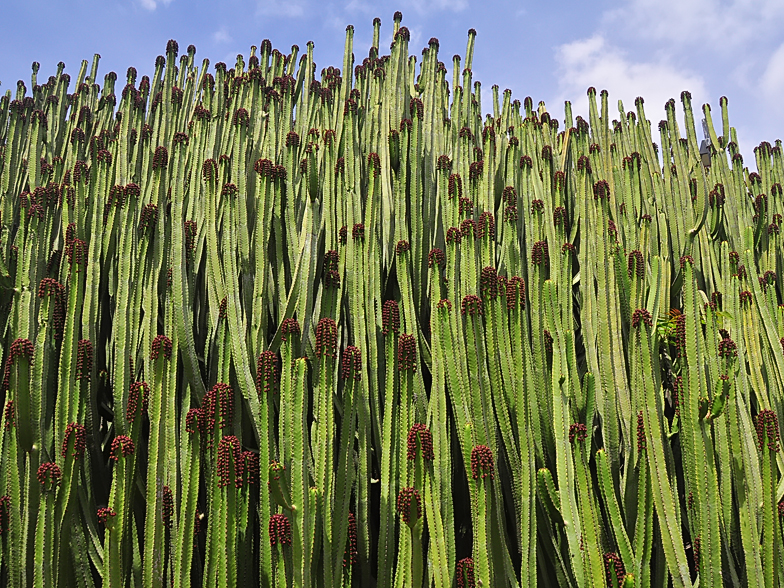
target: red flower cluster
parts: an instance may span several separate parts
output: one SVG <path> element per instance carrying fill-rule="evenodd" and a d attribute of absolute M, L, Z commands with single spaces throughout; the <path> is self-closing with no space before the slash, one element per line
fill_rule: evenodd
<path fill-rule="evenodd" d="M 149 393 L 149 387 L 147 383 L 143 382 L 133 382 L 130 387 L 127 405 L 126 417 L 129 422 L 133 423 L 137 417 L 147 412 Z"/>
<path fill-rule="evenodd" d="M 488 477 L 494 479 L 494 463 L 492 451 L 490 448 L 484 445 L 478 445 L 473 448 L 471 454 L 471 462 L 472 478 L 476 480 L 480 479 L 484 479 Z"/>
<path fill-rule="evenodd" d="M 569 429 L 569 442 L 574 444 L 575 440 L 582 443 L 587 437 L 587 428 L 585 424 L 579 423 L 573 423 Z"/>
<path fill-rule="evenodd" d="M 457 576 L 457 588 L 475 588 L 474 563 L 472 558 L 467 557 L 458 561 L 456 566 Z"/>
<path fill-rule="evenodd" d="M 163 353 L 163 357 L 168 360 L 171 360 L 173 345 L 172 341 L 164 335 L 157 335 L 152 342 L 150 359 L 154 361 Z"/>
<path fill-rule="evenodd" d="M 344 551 L 343 566 L 354 565 L 358 563 L 357 525 L 355 515 L 349 511 L 348 518 L 348 533 L 347 542 L 348 544 L 346 550 Z"/>
<path fill-rule="evenodd" d="M 286 342 L 289 335 L 293 335 L 300 336 L 301 332 L 300 326 L 297 320 L 293 318 L 287 318 L 282 321 L 281 326 L 281 341 Z"/>
<path fill-rule="evenodd" d="M 77 381 L 84 380 L 90 381 L 93 361 L 93 347 L 91 342 L 86 339 L 78 340 L 77 349 L 76 373 L 75 378 Z"/>
<path fill-rule="evenodd" d="M 633 312 L 631 324 L 633 328 L 639 328 L 641 324 L 644 324 L 650 328 L 652 327 L 652 317 L 650 313 L 647 309 L 638 309 Z"/>
<path fill-rule="evenodd" d="M 387 300 L 382 307 L 382 334 L 387 335 L 391 332 L 398 333 L 400 325 L 400 316 L 398 303 L 394 300 Z"/>
<path fill-rule="evenodd" d="M 410 371 L 415 374 L 417 370 L 417 343 L 414 335 L 408 334 L 401 334 L 398 343 L 398 371 Z"/>
<path fill-rule="evenodd" d="M 755 421 L 755 425 L 758 441 L 758 448 L 761 452 L 765 446 L 765 440 L 767 437 L 767 448 L 773 452 L 778 453 L 780 446 L 780 442 L 778 420 L 776 413 L 771 410 L 763 410 L 758 413 Z"/>
<path fill-rule="evenodd" d="M 73 436 L 74 453 L 71 455 L 76 459 L 82 457 L 86 448 L 86 430 L 83 425 L 71 422 L 66 428 L 61 448 L 61 456 L 65 458 L 68 454 L 68 448 L 71 437 Z"/>
<path fill-rule="evenodd" d="M 343 353 L 342 364 L 342 377 L 346 380 L 353 378 L 356 382 L 361 379 L 361 352 L 356 346 L 350 345 L 345 348 Z"/>
<path fill-rule="evenodd" d="M 422 458 L 427 461 L 434 461 L 433 439 L 430 430 L 423 424 L 418 423 L 413 425 L 408 434 L 407 439 L 407 460 L 415 460 L 417 455 L 417 447 L 421 445 L 422 453 Z"/>
<path fill-rule="evenodd" d="M 243 481 L 243 472 L 244 460 L 241 459 L 241 450 L 240 443 L 236 436 L 229 435 L 222 438 L 219 444 L 218 449 L 217 471 L 219 479 L 218 482 L 219 489 L 228 486 L 231 481 L 230 476 L 230 466 L 233 462 L 235 473 L 235 478 L 234 483 L 236 488 L 241 488 Z"/>
<path fill-rule="evenodd" d="M 268 530 L 270 538 L 270 543 L 273 547 L 279 544 L 283 546 L 292 545 L 292 534 L 290 522 L 286 515 L 280 514 L 275 514 L 270 517 Z"/>
<path fill-rule="evenodd" d="M 135 446 L 132 440 L 127 436 L 123 435 L 119 435 L 112 441 L 110 458 L 116 462 L 122 457 L 126 457 L 135 453 Z"/>
<path fill-rule="evenodd" d="M 336 322 L 332 318 L 324 317 L 317 322 L 316 333 L 316 354 L 318 358 L 325 357 L 335 359 L 336 355 L 338 334 L 338 330 Z"/>
<path fill-rule="evenodd" d="M 404 487 L 398 493 L 396 506 L 398 512 L 403 520 L 407 525 L 412 526 L 417 522 L 422 515 L 420 494 L 414 487 Z"/>
<path fill-rule="evenodd" d="M 165 485 L 162 490 L 162 522 L 166 528 L 171 529 L 173 525 L 174 507 L 174 500 L 172 491 L 169 486 Z"/>
<path fill-rule="evenodd" d="M 37 473 L 37 479 L 42 486 L 44 491 L 52 490 L 60 486 L 62 474 L 61 470 L 57 464 L 53 462 L 45 462 L 39 466 Z"/>

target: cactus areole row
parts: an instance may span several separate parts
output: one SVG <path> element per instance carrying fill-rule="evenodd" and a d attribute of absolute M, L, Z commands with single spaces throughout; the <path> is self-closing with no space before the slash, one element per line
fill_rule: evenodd
<path fill-rule="evenodd" d="M 744 166 L 725 98 L 695 113 L 688 91 L 664 105 L 665 120 L 651 124 L 642 98 L 612 110 L 608 93 L 589 88 L 587 117 L 574 116 L 568 102 L 561 117 L 495 86 L 486 94 L 471 74 L 476 31 L 470 30 L 465 54 L 441 62 L 435 37 L 418 56 L 409 53 L 410 33 L 395 13 L 389 52 L 380 49 L 381 21 L 376 18 L 368 57 L 354 58 L 353 27 L 347 27 L 343 64 L 318 70 L 312 43 L 281 52 L 265 40 L 229 68 L 168 44 L 150 76 L 98 74 L 99 55 L 72 78 L 60 63 L 55 76 L 20 83 L 0 98 L 0 585 L 16 588 L 214 586 L 430 588 L 742 586 L 784 588 L 784 298 L 779 276 L 784 275 L 784 158 L 781 141 L 754 148 L 756 172 Z"/>

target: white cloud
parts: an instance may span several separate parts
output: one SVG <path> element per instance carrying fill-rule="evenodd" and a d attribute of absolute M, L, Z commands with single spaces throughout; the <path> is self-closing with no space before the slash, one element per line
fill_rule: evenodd
<path fill-rule="evenodd" d="M 760 81 L 760 86 L 766 98 L 773 101 L 779 102 L 784 91 L 784 43 L 778 47 L 778 48 L 770 57 Z"/>
<path fill-rule="evenodd" d="M 226 26 L 222 26 L 220 29 L 213 33 L 212 38 L 215 43 L 224 44 L 232 42 L 233 38 L 229 34 Z"/>
<path fill-rule="evenodd" d="M 141 7 L 149 11 L 155 11 L 160 1 L 164 5 L 171 4 L 172 0 L 139 0 Z"/>
<path fill-rule="evenodd" d="M 665 61 L 633 61 L 621 49 L 608 43 L 601 34 L 590 37 L 559 46 L 556 50 L 560 96 L 555 112 L 559 112 L 564 100 L 571 100 L 574 112 L 585 116 L 588 110 L 587 87 L 594 86 L 599 91 L 605 89 L 610 93 L 611 116 L 617 116 L 616 104 L 619 99 L 623 101 L 625 112 L 633 111 L 635 97 L 642 96 L 645 100 L 647 117 L 655 123 L 663 115 L 665 102 L 671 98 L 679 99 L 681 91 L 690 90 L 695 104 L 702 104 L 698 101 L 707 95 L 705 84 L 701 76 L 682 71 Z"/>
<path fill-rule="evenodd" d="M 746 42 L 754 41 L 769 31 L 776 33 L 784 22 L 784 3 L 779 0 L 732 0 L 720 2 L 713 0 L 632 0 L 624 3 L 622 8 L 609 11 L 604 15 L 605 23 L 620 34 L 629 33 L 634 37 L 658 41 L 666 41 L 678 47 L 689 45 L 710 44 L 713 50 L 726 51 Z"/>
<path fill-rule="evenodd" d="M 277 16 L 293 18 L 302 16 L 305 11 L 305 3 L 300 1 L 292 0 L 260 0 L 257 4 L 257 10 L 255 14 L 265 16 Z"/>

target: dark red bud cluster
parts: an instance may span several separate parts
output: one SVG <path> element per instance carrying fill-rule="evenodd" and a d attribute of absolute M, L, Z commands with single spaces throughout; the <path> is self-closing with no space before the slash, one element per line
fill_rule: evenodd
<path fill-rule="evenodd" d="M 559 206 L 554 209 L 553 214 L 553 220 L 554 224 L 558 227 L 562 226 L 566 227 L 567 219 L 567 213 L 565 207 Z"/>
<path fill-rule="evenodd" d="M 461 229 L 456 227 L 450 227 L 446 233 L 446 243 L 448 244 L 452 243 L 456 244 L 460 244 L 462 237 Z"/>
<path fill-rule="evenodd" d="M 223 488 L 231 484 L 230 467 L 233 463 L 235 475 L 234 484 L 236 488 L 242 487 L 243 481 L 243 469 L 244 463 L 241 457 L 241 448 L 240 443 L 236 436 L 232 435 L 227 435 L 220 440 L 218 448 L 217 468 L 218 478 L 218 487 Z"/>
<path fill-rule="evenodd" d="M 422 458 L 427 461 L 434 461 L 433 439 L 430 431 L 424 424 L 418 423 L 412 426 L 407 437 L 407 460 L 416 460 L 418 446 L 421 446 L 422 452 Z"/>
<path fill-rule="evenodd" d="M 398 303 L 394 300 L 388 300 L 383 304 L 382 311 L 382 333 L 389 336 L 390 332 L 398 333 L 400 325 L 400 316 Z"/>
<path fill-rule="evenodd" d="M 152 170 L 161 169 L 166 169 L 168 165 L 168 150 L 163 146 L 157 146 L 153 155 L 152 166 Z"/>
<path fill-rule="evenodd" d="M 469 179 L 472 181 L 477 181 L 482 178 L 483 173 L 483 169 L 484 165 L 482 160 L 471 163 L 469 167 Z"/>
<path fill-rule="evenodd" d="M 749 291 L 741 291 L 740 294 L 740 299 L 741 305 L 751 304 L 752 302 L 752 293 Z"/>
<path fill-rule="evenodd" d="M 546 241 L 538 241 L 534 243 L 532 249 L 531 258 L 533 265 L 539 266 L 543 264 L 547 264 L 549 257 L 548 246 Z"/>
<path fill-rule="evenodd" d="M 91 342 L 86 339 L 78 340 L 77 347 L 77 353 L 76 372 L 75 379 L 78 381 L 83 380 L 90 381 L 93 361 L 93 347 Z"/>
<path fill-rule="evenodd" d="M 470 128 L 468 127 L 462 127 L 459 131 L 458 135 L 460 139 L 468 139 L 468 141 L 472 141 L 474 137 L 472 132 Z"/>
<path fill-rule="evenodd" d="M 401 334 L 398 341 L 398 350 L 397 354 L 398 366 L 398 371 L 410 371 L 416 373 L 418 364 L 417 355 L 417 343 L 413 334 Z"/>
<path fill-rule="evenodd" d="M 171 488 L 167 485 L 165 485 L 162 490 L 162 521 L 165 528 L 171 529 L 173 525 L 174 507 L 174 497 Z"/>
<path fill-rule="evenodd" d="M 498 295 L 498 277 L 496 269 L 490 266 L 482 268 L 480 280 L 480 291 L 484 299 L 489 300 L 495 300 Z"/>
<path fill-rule="evenodd" d="M 345 171 L 345 160 L 343 157 L 339 157 L 336 161 L 335 168 L 335 176 L 343 175 Z"/>
<path fill-rule="evenodd" d="M 347 228 L 346 226 L 342 226 L 339 230 L 339 243 L 344 246 L 347 242 Z"/>
<path fill-rule="evenodd" d="M 458 205 L 458 212 L 460 216 L 472 217 L 474 209 L 474 204 L 469 198 L 465 197 L 460 197 Z"/>
<path fill-rule="evenodd" d="M 637 417 L 637 451 L 640 452 L 647 447 L 646 441 L 644 424 L 643 411 L 639 410 Z"/>
<path fill-rule="evenodd" d="M 57 488 L 60 484 L 62 475 L 60 467 L 55 462 L 45 462 L 40 465 L 37 472 L 37 478 L 44 491 L 49 491 Z"/>
<path fill-rule="evenodd" d="M 540 213 L 540 214 L 544 212 L 544 202 L 540 199 L 534 199 L 532 202 L 531 208 L 531 212 L 532 214 L 536 213 Z"/>
<path fill-rule="evenodd" d="M 442 268 L 445 267 L 446 262 L 446 258 L 443 250 L 437 248 L 433 248 L 429 253 L 428 258 L 428 268 L 438 267 Z"/>
<path fill-rule="evenodd" d="M 437 309 L 440 310 L 444 310 L 444 308 L 447 312 L 451 312 L 452 308 L 452 304 L 450 300 L 446 299 L 441 299 L 437 304 Z"/>
<path fill-rule="evenodd" d="M 477 232 L 476 237 L 480 239 L 487 236 L 490 240 L 495 240 L 495 221 L 492 213 L 485 211 L 480 214 L 476 227 L 477 227 Z"/>
<path fill-rule="evenodd" d="M 104 525 L 108 527 L 112 518 L 116 516 L 117 513 L 112 509 L 108 507 L 102 507 L 97 510 L 97 516 L 99 523 Z"/>
<path fill-rule="evenodd" d="M 375 152 L 371 152 L 368 156 L 368 165 L 372 172 L 374 178 L 379 178 L 381 171 L 381 164 L 379 155 Z"/>
<path fill-rule="evenodd" d="M 142 208 L 138 230 L 142 232 L 152 231 L 157 223 L 158 211 L 157 205 L 153 203 L 150 203 Z"/>
<path fill-rule="evenodd" d="M 410 251 L 411 247 L 409 242 L 405 240 L 399 240 L 396 246 L 396 254 L 401 255 L 405 253 Z"/>
<path fill-rule="evenodd" d="M 457 588 L 476 588 L 474 569 L 474 563 L 472 558 L 467 557 L 458 561 L 456 566 L 457 584 Z"/>
<path fill-rule="evenodd" d="M 614 552 L 604 553 L 604 564 L 608 586 L 621 585 L 625 576 L 625 568 L 618 554 Z M 615 582 L 613 579 L 613 574 L 615 577 Z"/>
<path fill-rule="evenodd" d="M 127 404 L 127 412 L 126 417 L 129 422 L 133 423 L 137 416 L 141 416 L 147 412 L 149 397 L 149 385 L 145 382 L 131 382 Z"/>
<path fill-rule="evenodd" d="M 342 363 L 342 376 L 344 380 L 352 379 L 356 381 L 361 381 L 361 352 L 356 346 L 348 345 L 343 352 Z"/>
<path fill-rule="evenodd" d="M 525 155 L 520 158 L 520 162 L 519 165 L 521 169 L 526 169 L 530 170 L 533 166 L 533 162 L 531 157 L 527 155 Z"/>
<path fill-rule="evenodd" d="M 301 329 L 299 324 L 297 320 L 293 318 L 285 318 L 281 324 L 281 341 L 286 343 L 289 335 L 293 335 L 299 337 L 301 334 Z"/>
<path fill-rule="evenodd" d="M 275 514 L 270 517 L 268 528 L 270 539 L 270 543 L 272 547 L 277 545 L 286 546 L 292 545 L 292 534 L 290 522 L 287 516 L 283 514 Z"/>
<path fill-rule="evenodd" d="M 338 334 L 338 330 L 336 322 L 327 316 L 319 320 L 316 329 L 316 353 L 317 357 L 322 357 L 336 359 Z"/>
<path fill-rule="evenodd" d="M 652 328 L 652 317 L 650 313 L 647 309 L 638 309 L 633 312 L 631 324 L 633 328 L 639 328 L 641 324 L 644 324 L 650 328 Z"/>
<path fill-rule="evenodd" d="M 562 253 L 573 253 L 576 251 L 576 247 L 571 243 L 568 242 L 563 244 L 561 249 Z"/>
<path fill-rule="evenodd" d="M 201 408 L 191 408 L 186 415 L 186 432 L 192 435 L 196 433 L 202 433 L 204 429 L 204 414 Z"/>
<path fill-rule="evenodd" d="M 135 453 L 135 445 L 131 438 L 125 435 L 119 435 L 113 439 L 111 446 L 111 452 L 110 459 L 116 462 L 122 457 L 126 457 Z"/>
<path fill-rule="evenodd" d="M 216 411 L 220 416 L 220 420 L 217 425 L 222 429 L 231 425 L 233 414 L 233 392 L 229 385 L 225 383 L 217 383 L 204 396 L 202 402 L 202 407 L 206 432 L 211 436 L 214 432 L 216 421 Z"/>
<path fill-rule="evenodd" d="M 65 431 L 60 453 L 63 458 L 68 457 L 68 448 L 71 438 L 73 437 L 74 452 L 70 455 L 76 459 L 82 457 L 86 448 L 86 430 L 83 425 L 72 422 L 68 424 Z"/>
<path fill-rule="evenodd" d="M 420 99 L 416 98 L 412 98 L 409 105 L 411 113 L 418 119 L 422 121 L 424 114 L 424 104 Z"/>
<path fill-rule="evenodd" d="M 471 316 L 469 317 L 480 316 L 483 314 L 482 301 L 477 295 L 468 295 L 463 298 L 461 305 L 461 314 Z"/>
<path fill-rule="evenodd" d="M 636 275 L 638 279 L 643 280 L 645 273 L 645 265 L 642 253 L 638 250 L 634 250 L 629 253 L 627 260 L 627 272 L 630 279 Z"/>
<path fill-rule="evenodd" d="M 575 441 L 579 442 L 583 442 L 587 437 L 587 428 L 585 424 L 579 423 L 573 423 L 569 429 L 569 442 L 573 444 Z"/>
<path fill-rule="evenodd" d="M 490 448 L 484 445 L 478 445 L 472 448 L 471 457 L 471 464 L 472 478 L 476 480 L 480 479 L 484 479 L 488 477 L 494 479 L 494 461 L 492 451 Z"/>
<path fill-rule="evenodd" d="M 452 162 L 448 155 L 440 155 L 437 159 L 437 163 L 436 167 L 437 171 L 450 171 L 452 164 Z"/>
<path fill-rule="evenodd" d="M 762 451 L 767 443 L 768 450 L 772 452 L 778 453 L 780 448 L 780 440 L 778 420 L 777 414 L 771 410 L 767 409 L 759 412 L 755 420 L 755 426 L 758 442 L 758 449 Z"/>
<path fill-rule="evenodd" d="M 150 358 L 154 362 L 162 352 L 164 359 L 171 360 L 173 345 L 172 341 L 164 335 L 157 335 L 152 342 Z"/>
<path fill-rule="evenodd" d="M 599 180 L 594 184 L 593 189 L 594 199 L 605 199 L 609 198 L 610 192 L 610 188 L 608 182 L 605 180 Z"/>
<path fill-rule="evenodd" d="M 506 186 L 502 193 L 502 198 L 507 206 L 516 206 L 517 202 L 517 194 L 515 188 L 512 186 Z"/>
<path fill-rule="evenodd" d="M 405 523 L 411 526 L 415 524 L 422 517 L 421 498 L 419 493 L 414 487 L 402 487 L 398 494 L 396 506 L 398 512 Z"/>
<path fill-rule="evenodd" d="M 347 567 L 350 565 L 356 565 L 359 560 L 358 554 L 357 529 L 357 525 L 355 515 L 349 511 L 348 518 L 348 529 L 347 546 L 344 552 L 343 563 L 343 567 Z"/>
<path fill-rule="evenodd" d="M 16 427 L 16 414 L 15 405 L 14 401 L 9 399 L 6 403 L 4 410 L 4 429 L 9 430 Z"/>
<path fill-rule="evenodd" d="M 363 241 L 365 237 L 365 227 L 363 223 L 358 223 L 353 226 L 352 231 L 352 239 L 355 241 L 359 240 Z"/>

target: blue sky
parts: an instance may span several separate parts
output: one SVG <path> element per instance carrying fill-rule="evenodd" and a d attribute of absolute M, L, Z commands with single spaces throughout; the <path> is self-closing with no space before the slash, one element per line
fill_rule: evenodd
<path fill-rule="evenodd" d="M 65 3 L 30 0 L 4 6 L 4 30 L 0 38 L 0 91 L 14 89 L 17 78 L 30 85 L 30 63 L 38 60 L 44 80 L 55 71 L 57 62 L 63 60 L 72 76 L 76 74 L 82 59 L 90 60 L 95 52 L 102 54 L 99 79 L 112 69 L 121 77 L 131 64 L 142 74 L 151 74 L 156 56 L 164 52 L 167 39 L 176 38 L 182 51 L 190 44 L 197 46 L 197 59 L 233 63 L 238 52 L 247 56 L 250 47 L 267 38 L 284 53 L 293 45 L 314 41 L 317 67 L 341 66 L 345 25 L 355 25 L 355 54 L 360 61 L 370 45 L 373 17 L 382 18 L 382 51 L 390 46 L 393 11 L 400 10 L 412 35 L 411 50 L 418 55 L 431 36 L 440 39 L 440 57 L 451 70 L 451 55 L 465 53 L 466 31 L 473 26 L 478 32 L 473 71 L 487 93 L 493 84 L 513 90 L 513 97 L 543 100 L 554 117 L 563 118 L 563 100 L 571 100 L 577 113 L 586 112 L 586 87 L 609 90 L 612 106 L 621 98 L 628 110 L 638 94 L 646 98 L 646 113 L 654 125 L 664 116 L 663 103 L 688 88 L 697 106 L 709 101 L 718 119 L 720 96 L 729 97 L 730 121 L 737 128 L 741 150 L 753 167 L 752 148 L 762 140 L 784 139 L 784 0 L 612 0 L 557 2 L 454 0 L 434 0 L 389 2 L 301 0 L 255 0 L 216 2 L 197 0 L 77 0 Z"/>

